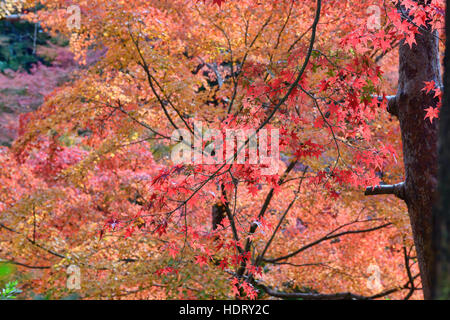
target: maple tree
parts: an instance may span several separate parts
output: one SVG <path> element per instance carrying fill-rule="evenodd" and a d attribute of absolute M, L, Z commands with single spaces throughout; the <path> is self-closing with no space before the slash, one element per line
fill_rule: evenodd
<path fill-rule="evenodd" d="M 388 111 L 398 118 L 402 135 L 402 145 L 405 169 L 405 180 L 392 188 L 380 185 L 381 193 L 394 194 L 407 203 L 420 268 L 424 298 L 431 298 L 431 282 L 433 253 L 432 238 L 432 209 L 437 197 L 437 122 L 432 120 L 441 106 L 441 66 L 439 56 L 439 37 L 433 17 L 433 3 L 425 3 L 409 1 L 399 3 L 398 9 L 402 18 L 396 23 L 405 23 L 414 22 L 415 34 L 414 41 L 406 39 L 399 47 L 399 74 L 397 94 L 389 98 Z M 423 111 L 427 111 L 425 118 L 431 121 L 422 121 Z"/>
<path fill-rule="evenodd" d="M 82 276 L 81 298 L 262 298 L 337 299 L 418 298 L 429 293 L 427 255 L 431 239 L 430 204 L 433 200 L 434 146 L 440 97 L 439 32 L 443 24 L 443 2 L 434 0 L 426 3 L 404 0 L 400 2 L 364 1 L 225 1 L 162 0 L 144 1 L 75 1 L 82 18 L 78 31 L 69 28 L 65 1 L 44 0 L 42 9 L 27 16 L 32 21 L 40 21 L 48 32 L 70 36 L 70 47 L 83 69 L 74 71 L 72 80 L 49 95 L 38 111 L 21 116 L 18 137 L 11 149 L 0 150 L 1 259 L 26 270 L 21 287 L 56 298 L 67 295 L 66 272 L 68 265 L 79 265 Z M 179 139 L 173 132 L 182 129 L 198 138 L 202 148 L 211 142 L 195 124 L 199 122 L 215 131 L 279 129 L 281 155 L 278 173 L 263 175 L 266 165 L 249 163 L 177 164 L 168 157 Z M 368 186 L 366 194 L 394 194 L 406 201 L 406 206 L 400 199 L 367 197 L 362 190 Z M 379 8 L 379 15 L 368 15 L 367 7 Z M 406 183 L 388 184 L 401 180 L 405 160 Z M 423 176 L 419 191 L 414 177 Z M 396 58 L 400 59 L 399 76 L 397 70 Z M 410 113 L 412 104 L 421 106 Z M 388 96 L 397 89 L 397 96 Z"/>
<path fill-rule="evenodd" d="M 449 177 L 447 164 L 449 159 L 448 148 L 444 147 L 448 145 L 449 121 L 449 83 L 449 49 L 449 38 L 446 37 L 446 44 L 444 63 L 444 79 L 443 77 L 444 90 L 442 106 L 442 116 L 440 117 L 439 140 L 439 179 L 438 184 L 439 198 L 435 206 L 433 214 L 433 246 L 435 250 L 432 265 L 433 270 L 431 283 L 432 287 L 432 297 L 435 299 L 449 299 L 449 287 L 450 283 L 448 262 L 450 253 L 448 240 L 450 227 L 449 218 L 449 205 L 448 201 L 449 189 Z M 447 0 L 446 5 L 446 21 L 445 32 L 446 36 L 450 34 L 449 12 L 450 8 Z"/>

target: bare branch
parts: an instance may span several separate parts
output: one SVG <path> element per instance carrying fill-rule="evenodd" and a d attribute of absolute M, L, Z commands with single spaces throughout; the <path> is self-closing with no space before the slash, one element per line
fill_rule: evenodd
<path fill-rule="evenodd" d="M 256 261 L 255 265 L 258 266 L 262 261 L 268 249 L 276 235 L 283 222 L 289 211 L 293 205 L 297 200 L 299 196 L 300 190 L 307 171 L 308 170 L 308 166 L 306 166 L 303 172 L 303 175 L 299 183 L 297 191 L 295 193 L 294 199 L 291 201 L 284 213 L 279 220 L 279 221 L 276 227 L 267 243 L 262 252 L 256 260 Z"/>
<path fill-rule="evenodd" d="M 272 188 L 267 195 L 262 207 L 258 215 L 258 219 L 264 217 L 266 211 L 273 197 L 274 192 L 274 188 Z M 295 159 L 289 165 L 286 169 L 284 173 L 280 178 L 277 185 L 281 185 L 295 166 L 299 160 Z M 244 248 L 244 252 L 248 252 L 251 248 L 252 240 L 248 237 Z M 243 262 L 237 273 L 240 278 L 244 273 L 246 268 L 246 264 L 247 263 Z M 249 236 L 255 233 L 258 227 L 258 223 L 254 222 L 251 226 L 249 232 Z"/>
<path fill-rule="evenodd" d="M 259 286 L 269 295 L 274 297 L 283 298 L 311 300 L 365 300 L 369 298 L 348 292 L 342 293 L 327 294 L 313 293 L 288 292 L 283 292 L 275 290 L 263 285 L 259 284 Z"/>
<path fill-rule="evenodd" d="M 52 267 L 48 266 L 34 266 L 22 263 L 12 260 L 0 260 L 1 262 L 5 262 L 11 264 L 12 264 L 20 266 L 30 269 L 49 269 Z"/>
<path fill-rule="evenodd" d="M 397 97 L 396 95 L 384 96 L 376 96 L 375 94 L 374 98 L 378 98 L 377 99 L 380 105 L 384 100 L 385 98 L 387 101 L 387 111 L 391 114 L 397 117 L 398 117 L 398 106 Z"/>
<path fill-rule="evenodd" d="M 365 191 L 365 195 L 377 195 L 388 194 L 392 194 L 403 200 L 405 200 L 405 191 L 404 182 L 403 182 L 392 185 L 380 185 L 372 187 L 372 186 L 367 187 Z"/>
<path fill-rule="evenodd" d="M 331 240 L 337 238 L 341 236 L 352 234 L 356 234 L 370 232 L 378 230 L 389 226 L 393 224 L 391 223 L 385 223 L 387 224 L 379 225 L 380 226 L 365 229 L 357 230 L 349 230 L 334 234 L 329 234 L 300 248 L 297 250 L 284 256 L 272 259 L 264 259 L 265 262 L 271 262 L 271 263 L 283 260 L 285 260 L 296 255 L 301 252 L 306 250 L 322 242 Z"/>
<path fill-rule="evenodd" d="M 372 296 L 364 296 L 356 294 L 350 292 L 334 293 L 330 294 L 314 293 L 290 292 L 281 292 L 270 288 L 262 284 L 258 284 L 265 292 L 271 296 L 281 298 L 299 299 L 308 300 L 370 300 L 383 297 L 398 291 L 404 289 L 404 287 L 399 287 L 386 290 Z"/>
<path fill-rule="evenodd" d="M 29 242 L 33 245 L 57 257 L 64 259 L 67 257 L 65 256 L 45 247 L 41 245 L 29 238 L 24 236 L 19 232 L 1 223 L 0 222 L 0 227 L 11 232 L 22 236 Z"/>
<path fill-rule="evenodd" d="M 25 15 L 21 14 L 12 14 L 7 16 L 6 16 L 0 19 L 0 20 L 4 20 L 12 22 L 21 20 Z"/>
<path fill-rule="evenodd" d="M 221 75 L 219 70 L 218 69 L 217 63 L 205 63 L 205 64 L 209 69 L 213 71 L 216 76 L 218 83 L 218 87 L 221 88 L 224 82 L 224 81 Z"/>
<path fill-rule="evenodd" d="M 398 117 L 398 106 L 397 97 L 395 96 L 389 96 L 387 97 L 386 97 L 388 102 L 387 109 L 388 112 L 393 115 L 397 117 Z"/>

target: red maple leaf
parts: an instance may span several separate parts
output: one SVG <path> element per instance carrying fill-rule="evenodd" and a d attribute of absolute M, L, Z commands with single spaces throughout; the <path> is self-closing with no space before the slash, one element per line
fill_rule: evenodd
<path fill-rule="evenodd" d="M 205 265 L 207 265 L 208 260 L 207 259 L 205 256 L 201 255 L 197 255 L 195 258 L 195 263 L 197 264 L 201 267 Z"/>
<path fill-rule="evenodd" d="M 416 41 L 415 37 L 415 33 L 413 32 L 411 33 L 407 33 L 406 36 L 405 41 L 407 42 L 411 49 L 412 49 L 413 44 L 417 44 Z"/>
<path fill-rule="evenodd" d="M 430 80 L 432 81 L 424 81 L 425 85 L 425 87 L 421 90 L 424 91 L 428 94 L 430 91 L 435 90 L 435 84 L 434 80 Z"/>
<path fill-rule="evenodd" d="M 434 118 L 438 118 L 439 110 L 438 108 L 436 108 L 430 107 L 424 110 L 428 112 L 427 113 L 424 119 L 430 118 L 429 119 L 432 124 Z"/>
<path fill-rule="evenodd" d="M 224 1 L 225 3 L 225 0 L 213 0 L 213 4 L 217 4 L 220 8 L 221 6 L 221 5 Z M 203 2 L 206 2 L 206 0 L 203 0 Z"/>
<path fill-rule="evenodd" d="M 253 195 L 251 196 L 256 196 L 258 194 L 259 190 L 257 186 L 255 185 L 250 185 L 249 187 L 248 185 L 248 190 L 249 194 Z"/>

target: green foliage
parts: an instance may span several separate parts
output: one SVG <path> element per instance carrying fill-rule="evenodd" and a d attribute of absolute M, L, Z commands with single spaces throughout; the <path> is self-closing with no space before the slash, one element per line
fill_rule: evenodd
<path fill-rule="evenodd" d="M 50 61 L 38 55 L 34 52 L 34 39 L 35 25 L 32 23 L 24 21 L 14 21 L 14 22 L 3 20 L 0 23 L 0 72 L 3 72 L 8 69 L 16 71 L 21 68 L 29 72 L 33 65 L 39 62 L 48 65 Z M 49 41 L 50 37 L 39 28 L 38 29 L 36 35 L 36 45 L 45 45 Z"/>
<path fill-rule="evenodd" d="M 159 160 L 165 157 L 169 157 L 167 156 L 170 155 L 170 147 L 162 144 L 156 144 L 152 146 L 151 151 L 153 155 L 156 160 Z"/>
<path fill-rule="evenodd" d="M 7 280 L 8 278 L 15 270 L 14 266 L 12 264 L 3 262 L 0 261 L 0 280 Z"/>
<path fill-rule="evenodd" d="M 21 293 L 22 291 L 19 289 L 17 287 L 18 282 L 16 281 L 12 281 L 14 282 L 8 282 L 5 287 L 0 292 L 0 300 L 11 300 L 16 298 L 16 295 Z"/>

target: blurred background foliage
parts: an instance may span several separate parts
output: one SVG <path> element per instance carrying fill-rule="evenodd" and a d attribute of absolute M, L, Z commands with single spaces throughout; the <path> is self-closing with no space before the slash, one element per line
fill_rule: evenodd
<path fill-rule="evenodd" d="M 16 21 L 0 20 L 0 71 L 3 72 L 8 69 L 16 71 L 21 67 L 28 72 L 29 72 L 33 65 L 39 62 L 48 65 L 51 61 L 36 54 L 36 45 L 46 45 L 50 38 L 46 33 L 42 31 L 40 27 L 27 21 Z M 37 29 L 35 33 L 35 28 Z"/>

